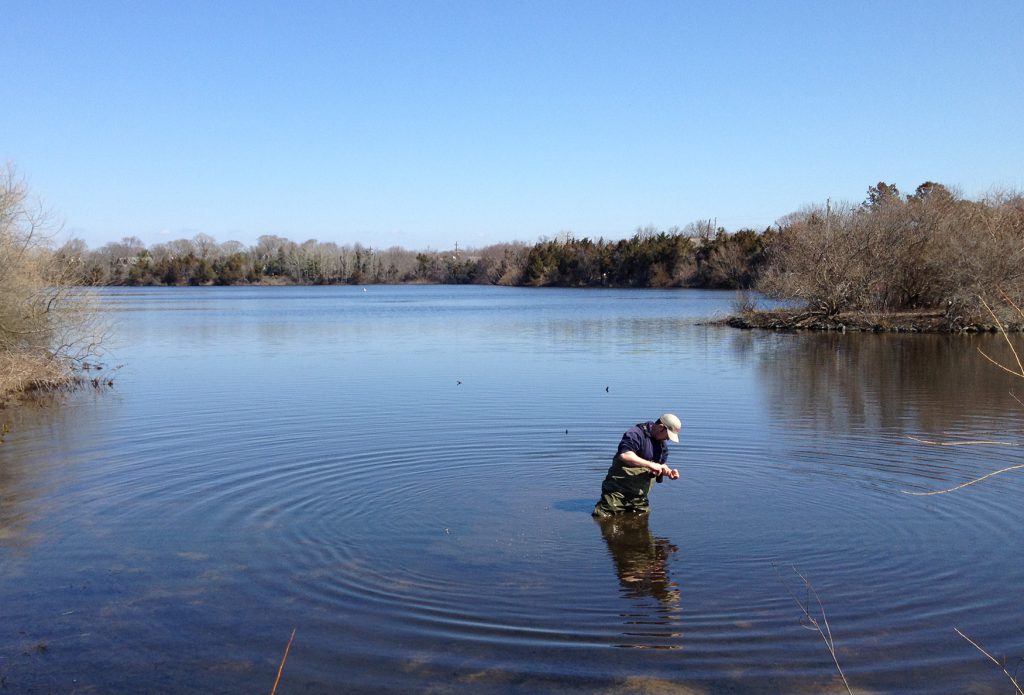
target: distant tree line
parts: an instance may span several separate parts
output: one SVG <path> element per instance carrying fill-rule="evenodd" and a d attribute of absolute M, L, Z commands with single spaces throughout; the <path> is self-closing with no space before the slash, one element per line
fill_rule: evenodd
<path fill-rule="evenodd" d="M 829 318 L 852 313 L 939 312 L 949 329 L 980 321 L 986 298 L 996 298 L 1003 307 L 1024 306 L 1024 198 L 1018 194 L 993 194 L 969 201 L 941 184 L 927 181 L 907 196 L 883 181 L 870 187 L 863 203 L 813 205 L 786 216 L 766 231 L 741 230 L 732 234 L 709 220 L 664 230 L 644 226 L 625 240 L 578 238 L 569 232 L 532 244 L 506 242 L 479 249 L 413 251 L 307 240 L 301 244 L 275 235 L 262 236 L 249 248 L 236 241 L 221 243 L 205 234 L 148 247 L 132 236 L 91 251 L 81 240 L 71 241 L 55 253 L 62 267 L 74 268 L 82 283 L 96 285 L 167 285 L 440 283 L 575 287 L 753 288 L 768 296 L 797 302 L 806 316 Z"/>
<path fill-rule="evenodd" d="M 210 235 L 199 234 L 191 239 L 181 239 L 148 247 L 136 237 L 128 237 L 91 251 L 81 240 L 72 240 L 57 252 L 78 265 L 83 282 L 92 285 L 159 285 L 322 284 L 441 283 L 501 283 L 519 270 L 514 266 L 522 256 L 523 244 L 498 244 L 478 252 L 411 252 L 400 248 L 376 249 L 361 244 L 343 245 L 313 240 L 299 243 L 274 235 L 262 235 L 254 246 L 246 247 L 235 240 L 220 244 Z"/>
<path fill-rule="evenodd" d="M 531 246 L 524 243 L 495 244 L 481 249 L 434 251 L 410 251 L 397 247 L 378 249 L 360 244 L 346 245 L 310 240 L 300 244 L 274 235 L 261 236 L 251 248 L 233 241 L 220 244 L 207 234 L 148 247 L 132 236 L 91 251 L 81 240 L 73 240 L 56 252 L 63 263 L 75 265 L 84 283 L 92 285 L 137 285 L 340 284 L 420 283 L 595 287 L 693 287 L 750 288 L 763 257 L 764 236 L 748 229 L 732 234 L 709 223 L 699 223 L 662 232 L 650 227 L 639 229 L 631 238 L 619 241 L 579 239 L 567 233 Z"/>
<path fill-rule="evenodd" d="M 752 230 L 743 230 L 731 234 L 707 221 L 663 231 L 650 227 L 641 228 L 631 238 L 617 241 L 578 239 L 566 234 L 557 239 L 539 242 L 528 250 L 520 284 L 538 286 L 611 287 L 675 287 L 744 289 L 751 287 L 764 258 L 764 245 L 771 232 L 760 234 Z"/>

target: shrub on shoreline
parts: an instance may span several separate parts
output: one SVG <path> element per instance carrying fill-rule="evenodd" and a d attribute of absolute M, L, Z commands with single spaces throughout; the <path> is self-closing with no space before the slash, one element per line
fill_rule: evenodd
<path fill-rule="evenodd" d="M 67 365 L 45 354 L 13 353 L 0 353 L 0 405 L 18 399 L 28 392 L 39 390 L 51 390 L 63 387 L 74 382 L 75 376 Z"/>
<path fill-rule="evenodd" d="M 104 335 L 89 293 L 81 288 L 83 278 L 77 275 L 75 265 L 51 249 L 52 234 L 45 211 L 31 199 L 27 187 L 10 165 L 0 172 L 0 403 L 39 387 L 45 389 L 74 383 L 76 368 L 98 353 Z"/>
<path fill-rule="evenodd" d="M 869 188 L 867 200 L 860 206 L 813 206 L 786 218 L 766 250 L 767 260 L 756 288 L 769 297 L 796 300 L 803 308 L 788 315 L 789 327 L 843 323 L 836 318 L 867 315 L 897 317 L 901 314 L 940 314 L 942 328 L 951 331 L 976 329 L 989 323 L 984 303 L 1007 306 L 993 301 L 1002 294 L 1018 305 L 1024 300 L 1024 196 L 995 193 L 978 201 L 965 200 L 942 185 L 930 182 L 920 185 L 912 195 L 901 197 L 896 187 L 882 182 Z M 1011 313 L 998 318 L 1012 321 Z"/>

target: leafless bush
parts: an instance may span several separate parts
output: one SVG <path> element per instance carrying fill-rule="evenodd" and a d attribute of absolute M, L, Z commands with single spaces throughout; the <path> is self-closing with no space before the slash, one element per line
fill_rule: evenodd
<path fill-rule="evenodd" d="M 782 219 L 776 239 L 767 250 L 768 261 L 758 288 L 768 295 L 802 300 L 812 314 L 831 317 L 842 312 L 882 312 L 929 311 L 944 314 L 951 328 L 986 322 L 983 299 L 993 299 L 992 288 L 998 288 L 1019 304 L 1024 297 L 1024 198 L 1017 194 L 995 193 L 974 202 L 941 185 L 929 182 L 918 187 L 914 194 L 901 198 L 895 187 L 881 183 L 870 188 L 867 201 L 859 206 L 837 205 L 811 207 Z"/>
<path fill-rule="evenodd" d="M 739 316 L 748 316 L 757 311 L 758 305 L 757 298 L 752 292 L 745 290 L 738 290 L 732 304 L 732 314 Z"/>
<path fill-rule="evenodd" d="M 856 211 L 849 207 L 834 208 L 828 205 L 824 207 L 811 207 L 789 217 L 776 242 L 767 250 L 768 264 L 762 274 L 759 289 L 767 295 L 804 300 L 811 312 L 824 316 L 831 316 L 863 303 L 875 279 L 869 271 L 869 260 L 875 243 L 870 226 L 858 224 Z"/>
<path fill-rule="evenodd" d="M 90 295 L 80 288 L 80 263 L 72 246 L 56 252 L 51 247 L 54 231 L 43 208 L 31 199 L 27 187 L 9 164 L 0 174 L 0 396 L 17 393 L 36 386 L 54 385 L 70 379 L 75 367 L 98 352 L 103 334 Z"/>

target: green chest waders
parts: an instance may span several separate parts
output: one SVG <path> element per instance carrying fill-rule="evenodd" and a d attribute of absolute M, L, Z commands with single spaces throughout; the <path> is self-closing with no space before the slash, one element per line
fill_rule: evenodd
<path fill-rule="evenodd" d="M 624 466 L 616 456 L 612 466 L 602 484 L 602 497 L 595 507 L 593 514 L 600 517 L 625 512 L 646 513 L 649 509 L 648 497 L 654 478 L 649 469 L 641 467 Z"/>

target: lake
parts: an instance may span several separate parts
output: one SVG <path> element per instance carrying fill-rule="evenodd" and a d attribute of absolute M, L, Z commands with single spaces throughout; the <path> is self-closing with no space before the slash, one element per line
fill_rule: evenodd
<path fill-rule="evenodd" d="M 105 370 L 114 388 L 84 391 L 41 407 L 0 411 L 11 431 L 0 446 L 0 686 L 23 693 L 269 693 L 294 630 L 277 693 L 846 693 L 822 633 L 826 618 L 839 664 L 856 693 L 1011 693 L 1014 688 L 1002 671 L 955 632 L 957 627 L 1020 677 L 1024 645 L 1023 470 L 1012 471 L 944 495 L 904 494 L 944 490 L 1024 461 L 1021 383 L 983 359 L 977 348 L 1009 360 L 999 336 L 800 334 L 741 331 L 707 323 L 730 312 L 735 296 L 729 292 L 412 286 L 107 289 L 100 300 L 113 325 Z M 679 414 L 684 430 L 669 459 L 682 478 L 653 486 L 650 518 L 600 524 L 589 515 L 622 432 L 666 412 Z"/>

